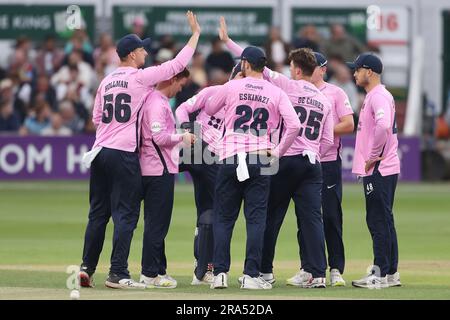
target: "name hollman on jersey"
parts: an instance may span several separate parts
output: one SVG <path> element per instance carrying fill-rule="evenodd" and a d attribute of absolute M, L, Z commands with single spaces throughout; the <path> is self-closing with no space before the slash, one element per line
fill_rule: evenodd
<path fill-rule="evenodd" d="M 116 80 L 109 83 L 105 86 L 105 92 L 113 88 L 118 87 L 124 88 L 128 88 L 128 82 L 123 80 Z"/>

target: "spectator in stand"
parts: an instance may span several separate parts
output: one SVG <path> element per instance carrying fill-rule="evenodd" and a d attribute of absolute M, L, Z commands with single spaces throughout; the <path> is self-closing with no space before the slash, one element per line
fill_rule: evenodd
<path fill-rule="evenodd" d="M 144 17 L 140 16 L 136 16 L 133 21 L 131 33 L 136 34 L 140 39 L 144 39 L 149 37 L 147 33 L 146 26 L 146 22 Z"/>
<path fill-rule="evenodd" d="M 280 28 L 275 26 L 270 29 L 270 36 L 264 47 L 265 50 L 269 68 L 278 72 L 283 73 L 284 66 L 288 64 L 288 54 L 290 50 L 290 45 L 284 41 L 281 37 Z"/>
<path fill-rule="evenodd" d="M 64 58 L 63 64 L 68 64 L 71 56 L 73 52 L 79 52 L 83 61 L 87 63 L 91 66 L 94 67 L 94 57 L 93 59 L 92 51 L 93 51 L 91 47 L 88 48 L 86 47 L 85 38 L 84 39 L 81 33 L 75 32 L 72 36 L 70 42 L 67 44 L 66 49 L 66 54 Z"/>
<path fill-rule="evenodd" d="M 155 57 L 155 61 L 154 63 L 155 65 L 159 65 L 163 63 L 172 59 L 173 59 L 174 55 L 174 54 L 170 49 L 166 48 L 163 48 L 159 49 Z"/>
<path fill-rule="evenodd" d="M 4 132 L 17 133 L 20 127 L 20 124 L 19 119 L 15 113 L 14 112 L 12 101 L 2 100 L 0 98 L 0 132 Z"/>
<path fill-rule="evenodd" d="M 324 47 L 324 51 L 327 56 L 339 55 L 346 61 L 353 61 L 361 52 L 365 51 L 364 45 L 360 43 L 357 39 L 349 35 L 346 31 L 343 25 L 339 24 L 333 24 L 330 28 L 330 32 L 331 36 L 329 40 L 325 41 Z"/>
<path fill-rule="evenodd" d="M 16 49 L 12 57 L 10 66 L 9 70 L 9 74 L 15 76 L 17 81 L 17 89 L 16 94 L 17 98 L 21 99 L 25 105 L 29 105 L 30 101 L 32 88 L 35 86 L 37 73 L 30 60 L 28 56 L 28 52 L 24 45 Z"/>
<path fill-rule="evenodd" d="M 55 89 L 50 84 L 49 78 L 45 74 L 41 74 L 37 79 L 37 83 L 35 88 L 34 88 L 32 92 L 31 102 L 32 106 L 37 95 L 44 95 L 46 101 L 49 105 L 52 111 L 55 112 L 58 110 L 58 104 Z"/>
<path fill-rule="evenodd" d="M 69 57 L 68 65 L 61 67 L 59 71 L 52 77 L 51 82 L 56 89 L 58 101 L 66 99 L 68 94 L 72 94 L 75 98 L 81 102 L 87 107 L 91 108 L 93 102 L 92 91 L 94 88 L 95 82 L 95 73 L 91 66 L 85 62 L 81 60 L 81 55 L 80 51 L 73 51 Z"/>
<path fill-rule="evenodd" d="M 234 66 L 234 60 L 232 56 L 229 52 L 224 50 L 222 42 L 219 37 L 216 37 L 211 40 L 212 50 L 208 56 L 206 60 L 206 68 L 208 75 L 215 69 L 219 69 L 228 75 L 225 77 L 227 80 Z"/>
<path fill-rule="evenodd" d="M 319 45 L 320 43 L 320 37 L 315 26 L 310 24 L 306 25 L 300 29 L 299 29 L 297 38 L 293 39 L 293 44 L 294 48 L 311 48 L 313 51 L 318 52 L 320 51 Z"/>
<path fill-rule="evenodd" d="M 85 124 L 83 120 L 77 113 L 74 105 L 72 101 L 68 100 L 65 100 L 61 102 L 60 107 L 60 112 L 59 112 L 61 116 L 63 125 L 71 130 L 73 134 L 78 134 L 83 132 Z"/>
<path fill-rule="evenodd" d="M 357 88 L 353 80 L 350 70 L 346 65 L 342 64 L 334 64 L 333 69 L 333 75 L 331 79 L 330 77 L 329 83 L 333 84 L 339 87 L 344 90 L 348 97 L 351 105 L 353 109 L 354 115 L 359 114 L 360 106 L 361 102 L 359 96 Z"/>
<path fill-rule="evenodd" d="M 86 31 L 85 29 L 76 29 L 72 35 L 71 40 L 74 39 L 80 39 L 82 44 L 80 49 L 87 53 L 92 54 L 93 52 L 93 47 L 90 41 Z M 64 47 L 65 54 L 69 54 L 74 48 L 74 44 L 72 41 L 68 41 L 70 42 L 67 42 L 65 48 Z"/>
<path fill-rule="evenodd" d="M 64 58 L 63 50 L 56 46 L 56 39 L 54 35 L 48 35 L 45 39 L 43 44 L 41 48 L 38 52 L 37 56 L 35 60 L 35 64 L 37 71 L 40 75 L 44 74 L 50 77 L 58 70 L 62 63 Z"/>
<path fill-rule="evenodd" d="M 117 54 L 111 35 L 104 33 L 100 35 L 99 42 L 99 47 L 94 50 L 93 56 L 95 63 L 95 68 L 97 75 L 98 79 L 102 79 L 118 67 L 120 60 Z"/>
<path fill-rule="evenodd" d="M 25 120 L 24 125 L 20 129 L 19 133 L 22 135 L 40 135 L 46 127 L 50 126 L 50 122 L 51 110 L 47 102 L 42 99 L 38 99 L 40 100 L 36 101 L 37 105 L 35 106 L 33 111 L 31 111 L 29 116 Z"/>
<path fill-rule="evenodd" d="M 17 92 L 18 92 L 21 84 L 19 78 L 18 74 L 12 74 L 11 78 L 7 78 L 3 79 L 0 83 L 0 94 L 1 100 L 12 104 L 14 113 L 18 118 L 21 125 L 28 114 L 28 106 L 17 96 Z"/>
<path fill-rule="evenodd" d="M 206 74 L 205 67 L 205 60 L 204 56 L 200 51 L 199 53 L 198 51 L 194 54 L 191 66 L 189 70 L 191 75 L 190 79 L 191 79 L 193 83 L 194 83 L 201 88 L 203 88 L 207 85 L 208 79 L 207 72 Z"/>
<path fill-rule="evenodd" d="M 51 125 L 42 130 L 41 135 L 46 136 L 68 136 L 72 135 L 72 131 L 68 128 L 64 126 L 63 125 L 63 121 L 61 115 L 58 113 L 53 113 L 51 116 Z"/>

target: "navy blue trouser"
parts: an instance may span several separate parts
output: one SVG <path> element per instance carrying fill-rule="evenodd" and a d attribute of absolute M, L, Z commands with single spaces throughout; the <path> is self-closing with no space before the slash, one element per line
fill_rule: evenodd
<path fill-rule="evenodd" d="M 106 227 L 111 215 L 114 223 L 114 230 L 110 272 L 116 274 L 121 278 L 129 278 L 128 261 L 129 252 L 134 231 L 138 222 L 142 192 L 141 173 L 138 154 L 107 148 L 103 148 L 91 164 L 90 179 L 90 192 L 89 196 L 90 202 L 89 221 L 86 229 L 83 253 L 83 265 L 87 267 L 89 272 L 95 272 L 104 241 Z"/>
<path fill-rule="evenodd" d="M 398 178 L 398 174 L 386 176 L 382 176 L 376 168 L 371 176 L 363 177 L 363 181 L 366 204 L 366 219 L 373 243 L 374 263 L 380 270 L 380 276 L 384 277 L 387 274 L 393 274 L 397 272 L 398 262 L 398 245 L 393 213 L 392 209 L 394 201 L 396 187 Z"/>
<path fill-rule="evenodd" d="M 322 171 L 320 163 L 311 164 L 308 158 L 300 155 L 286 156 L 280 159 L 278 174 L 272 177 L 271 181 L 266 228 L 264 235 L 264 243 L 261 269 L 263 273 L 272 273 L 277 238 L 291 199 L 294 200 L 298 227 L 297 236 L 302 267 L 306 271 L 312 273 L 313 277 L 325 277 L 326 269 L 325 244 L 321 207 Z"/>
<path fill-rule="evenodd" d="M 247 240 L 246 247 L 246 257 L 243 273 L 252 277 L 259 277 L 260 270 L 264 232 L 266 220 L 267 206 L 270 184 L 270 176 L 266 175 L 261 175 L 261 169 L 268 165 L 268 159 L 250 153 L 247 157 L 248 169 L 250 178 L 242 182 L 238 181 L 236 173 L 237 163 L 237 157 L 232 157 L 235 159 L 225 159 L 223 164 L 219 165 L 219 170 L 217 175 L 215 205 L 215 214 L 213 226 L 214 234 L 214 275 L 224 272 L 228 272 L 230 268 L 230 247 L 232 234 L 235 223 L 238 217 L 242 201 L 244 201 L 244 213 L 246 221 Z"/>
<path fill-rule="evenodd" d="M 323 178 L 322 193 L 322 208 L 324 228 L 325 237 L 328 256 L 328 264 L 331 269 L 338 269 L 341 274 L 344 274 L 345 261 L 345 257 L 343 239 L 342 233 L 343 229 L 342 194 L 342 166 L 341 159 L 334 161 L 321 162 Z"/>
<path fill-rule="evenodd" d="M 216 178 L 219 165 L 215 163 L 211 164 L 199 163 L 201 164 L 184 164 L 180 165 L 180 171 L 185 170 L 189 172 L 192 177 L 194 186 L 195 202 L 197 210 L 197 214 L 196 229 L 194 241 L 194 255 L 196 262 L 196 266 L 194 272 L 198 279 L 202 279 L 205 274 L 213 265 L 213 256 L 214 242 L 213 229 L 214 207 L 214 198 Z"/>
<path fill-rule="evenodd" d="M 142 274 L 148 277 L 154 277 L 166 274 L 167 262 L 165 254 L 165 239 L 169 229 L 172 213 L 174 197 L 174 174 L 166 173 L 160 176 L 143 176 L 142 180 L 144 192 L 144 229 L 142 259 Z"/>

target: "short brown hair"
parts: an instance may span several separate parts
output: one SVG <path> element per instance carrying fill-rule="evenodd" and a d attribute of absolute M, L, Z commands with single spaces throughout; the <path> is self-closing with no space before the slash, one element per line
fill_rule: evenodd
<path fill-rule="evenodd" d="M 315 56 L 313 52 L 310 48 L 299 48 L 301 49 L 296 49 L 290 52 L 289 55 L 289 61 L 292 61 L 296 67 L 299 67 L 306 76 L 311 76 L 313 73 L 317 65 L 317 62 Z"/>
<path fill-rule="evenodd" d="M 186 68 L 183 69 L 183 70 L 174 76 L 174 78 L 178 80 L 184 78 L 188 78 L 190 75 L 190 71 Z"/>
<path fill-rule="evenodd" d="M 251 63 L 248 61 L 247 61 L 249 64 L 252 70 L 256 72 L 262 73 L 264 70 L 266 64 L 265 62 L 260 64 L 255 64 Z"/>

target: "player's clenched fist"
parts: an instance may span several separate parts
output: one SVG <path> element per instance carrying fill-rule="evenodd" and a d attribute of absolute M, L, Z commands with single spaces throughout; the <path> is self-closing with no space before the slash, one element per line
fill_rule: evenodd
<path fill-rule="evenodd" d="M 189 146 L 195 143 L 196 139 L 195 135 L 188 132 L 185 132 L 183 135 L 183 143 L 188 146 Z"/>

